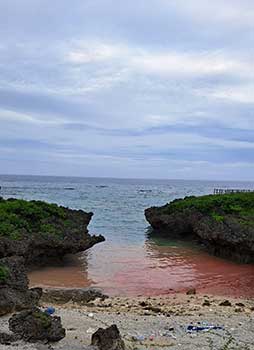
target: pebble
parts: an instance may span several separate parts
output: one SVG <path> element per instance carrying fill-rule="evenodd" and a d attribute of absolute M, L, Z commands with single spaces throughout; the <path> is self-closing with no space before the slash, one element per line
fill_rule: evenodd
<path fill-rule="evenodd" d="M 188 295 L 195 295 L 196 293 L 196 289 L 194 288 L 189 289 L 186 293 Z"/>
<path fill-rule="evenodd" d="M 88 328 L 86 332 L 88 334 L 92 334 L 96 332 L 96 329 L 92 328 Z"/>
<path fill-rule="evenodd" d="M 229 300 L 225 300 L 220 303 L 219 302 L 219 306 L 232 306 L 232 304 Z"/>

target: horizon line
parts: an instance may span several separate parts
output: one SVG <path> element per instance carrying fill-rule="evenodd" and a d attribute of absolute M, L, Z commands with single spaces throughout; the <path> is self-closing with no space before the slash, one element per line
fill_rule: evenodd
<path fill-rule="evenodd" d="M 149 180 L 170 181 L 194 181 L 215 182 L 233 182 L 254 183 L 254 180 L 233 180 L 226 179 L 222 180 L 218 179 L 211 180 L 213 179 L 188 179 L 180 178 L 182 179 L 170 178 L 154 178 L 132 177 L 126 177 L 96 176 L 90 176 L 60 175 L 52 175 L 46 174 L 48 175 L 28 174 L 15 174 L 11 173 L 13 174 L 0 174 L 0 177 L 4 176 L 8 176 L 35 177 L 48 177 L 63 178 L 67 178 L 88 179 L 102 179 L 123 180 Z"/>

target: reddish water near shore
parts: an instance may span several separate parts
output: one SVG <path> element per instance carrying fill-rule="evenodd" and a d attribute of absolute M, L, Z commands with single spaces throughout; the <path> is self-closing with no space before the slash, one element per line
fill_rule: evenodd
<path fill-rule="evenodd" d="M 35 270 L 30 273 L 31 286 L 48 286 L 69 288 L 95 286 L 99 287 L 106 293 L 113 295 L 133 296 L 142 295 L 158 295 L 184 291 L 190 287 L 196 287 L 200 292 L 222 295 L 235 296 L 254 297 L 254 265 L 240 265 L 208 255 L 198 247 L 182 242 L 151 237 L 151 233 L 147 229 L 148 223 L 145 219 L 144 210 L 152 206 L 160 206 L 177 198 L 194 195 L 198 196 L 213 193 L 214 188 L 235 188 L 250 189 L 254 188 L 254 182 L 236 182 L 138 179 L 83 178 L 63 177 L 10 176 L 0 176 L 2 189 L 0 194 L 6 198 L 11 197 L 51 202 L 71 208 L 95 213 L 89 227 L 89 232 L 93 234 L 101 234 L 106 237 L 106 242 L 94 246 L 91 250 L 76 257 L 69 257 L 60 264 L 54 266 L 51 261 L 49 267 Z"/>
<path fill-rule="evenodd" d="M 254 297 L 254 265 L 242 265 L 214 257 L 195 247 L 179 242 L 156 242 L 148 240 L 144 245 L 136 246 L 131 245 L 123 246 L 112 245 L 112 242 L 102 244 L 94 247 L 89 251 L 75 257 L 68 257 L 60 264 L 54 266 L 32 271 L 29 275 L 31 286 L 41 286 L 75 288 L 94 286 L 101 288 L 104 292 L 110 295 L 135 296 L 152 296 L 169 294 L 175 292 L 181 292 L 191 287 L 195 287 L 202 293 L 218 295 L 242 297 Z"/>

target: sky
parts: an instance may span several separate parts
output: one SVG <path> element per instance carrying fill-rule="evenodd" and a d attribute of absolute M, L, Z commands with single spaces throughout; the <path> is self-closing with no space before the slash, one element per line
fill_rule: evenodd
<path fill-rule="evenodd" d="M 76 0 L 0 0 L 0 174 L 19 174 L 112 177 L 226 180 L 254 180 L 254 0 Z"/>

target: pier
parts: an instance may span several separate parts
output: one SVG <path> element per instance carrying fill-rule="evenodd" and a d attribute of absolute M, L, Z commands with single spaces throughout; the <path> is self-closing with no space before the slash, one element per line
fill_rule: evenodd
<path fill-rule="evenodd" d="M 213 194 L 224 194 L 241 193 L 247 193 L 254 192 L 254 188 L 253 190 L 249 189 L 221 189 L 215 188 Z"/>

